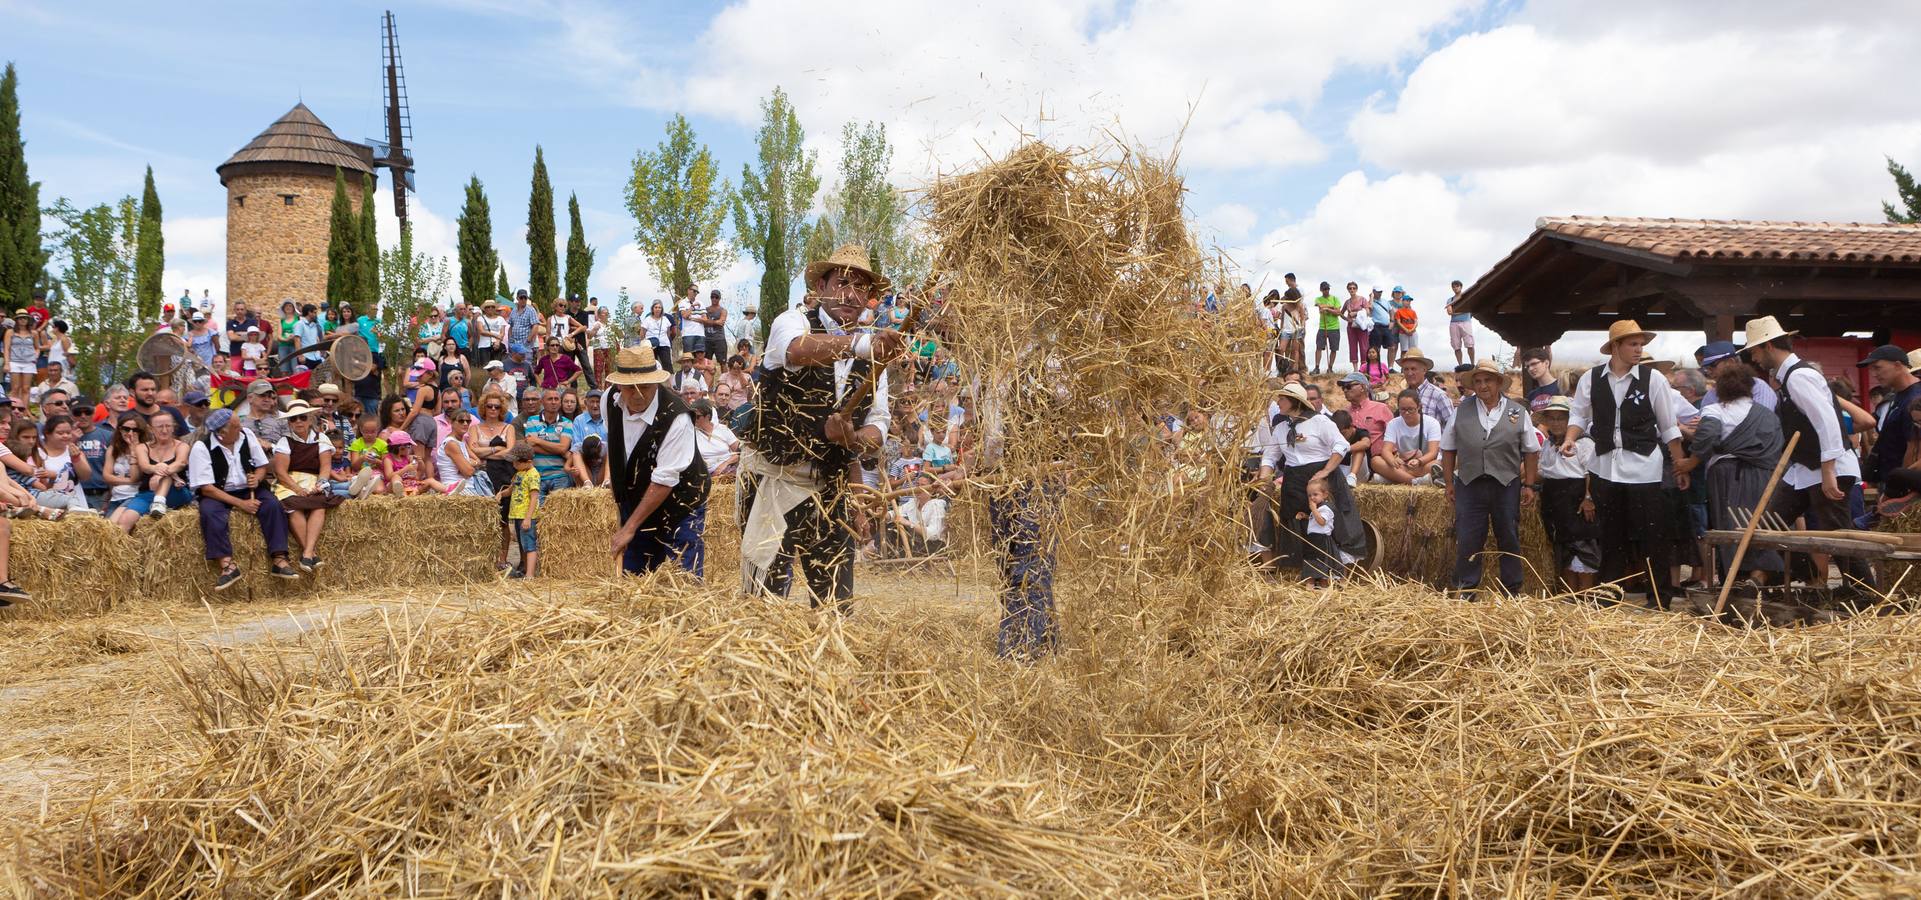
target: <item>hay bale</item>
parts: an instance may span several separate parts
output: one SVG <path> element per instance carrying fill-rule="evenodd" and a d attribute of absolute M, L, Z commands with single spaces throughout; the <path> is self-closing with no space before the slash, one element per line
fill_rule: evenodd
<path fill-rule="evenodd" d="M 1387 573 L 1444 588 L 1451 578 L 1456 546 L 1453 509 L 1441 488 L 1430 486 L 1363 484 L 1354 489 L 1355 501 L 1362 518 L 1377 527 L 1383 546 L 1383 568 Z M 1553 554 L 1534 507 L 1523 507 L 1521 514 L 1521 538 L 1526 576 L 1525 590 L 1543 590 L 1543 578 L 1553 578 Z M 1487 556 L 1483 585 L 1493 585 L 1497 557 Z M 1485 548 L 1492 553 L 1498 550 L 1491 534 Z"/>
<path fill-rule="evenodd" d="M 613 563 L 608 544 L 618 525 L 611 491 L 603 488 L 563 490 L 550 495 L 541 513 L 542 575 L 561 578 L 598 578 L 613 574 Z M 731 586 L 739 580 L 739 530 L 735 508 L 735 482 L 728 479 L 714 482 L 709 495 L 704 536 L 706 552 L 704 569 L 708 582 Z"/>
<path fill-rule="evenodd" d="M 348 502 L 329 512 L 318 551 L 327 564 L 318 575 L 285 581 L 266 575 L 268 562 L 260 531 L 247 515 L 234 515 L 232 531 L 236 562 L 245 577 L 241 584 L 221 594 L 211 590 L 217 571 L 206 559 L 196 510 L 176 510 L 140 526 L 132 536 L 133 552 L 142 569 L 142 586 L 148 596 L 171 603 L 230 602 L 309 596 L 316 590 L 349 590 L 482 581 L 493 577 L 497 506 L 491 499 L 471 497 L 395 497 L 382 495 Z"/>
<path fill-rule="evenodd" d="M 0 621 L 11 619 L 53 619 L 102 614 L 117 604 L 140 597 L 143 590 L 139 562 L 132 542 L 102 516 L 70 516 L 58 522 L 22 519 L 13 521 L 9 563 L 9 576 L 35 595 L 31 603 L 18 603 L 0 612 Z"/>

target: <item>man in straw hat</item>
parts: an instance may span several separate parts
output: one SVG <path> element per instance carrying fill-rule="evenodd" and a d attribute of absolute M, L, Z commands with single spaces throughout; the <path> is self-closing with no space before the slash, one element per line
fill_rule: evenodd
<path fill-rule="evenodd" d="M 671 561 L 697 576 L 703 575 L 705 506 L 710 482 L 709 472 L 697 448 L 695 428 L 686 402 L 662 386 L 670 377 L 649 346 L 618 350 L 605 381 L 613 389 L 598 399 L 606 430 L 609 482 L 618 508 L 620 525 L 612 539 L 612 549 L 627 574 L 643 574 Z"/>
<path fill-rule="evenodd" d="M 1860 463 L 1841 432 L 1839 411 L 1834 394 L 1820 371 L 1793 352 L 1793 332 L 1783 330 L 1774 316 L 1765 316 L 1746 323 L 1744 353 L 1783 388 L 1776 411 L 1785 440 L 1800 435 L 1783 478 L 1787 490 L 1775 490 L 1768 509 L 1790 524 L 1805 516 L 1812 530 L 1835 530 L 1853 527 L 1848 508 L 1849 493 L 1857 489 L 1861 474 Z M 1858 557 L 1835 557 L 1835 562 L 1852 586 L 1874 586 L 1874 575 L 1866 560 Z"/>
<path fill-rule="evenodd" d="M 906 344 L 901 331 L 854 332 L 860 313 L 890 285 L 872 269 L 866 248 L 848 244 L 806 267 L 807 303 L 775 318 L 769 328 L 759 400 L 741 437 L 744 445 L 740 466 L 739 501 L 743 514 L 742 565 L 745 588 L 784 597 L 790 586 L 792 564 L 797 561 L 811 591 L 814 606 L 830 601 L 845 609 L 853 588 L 853 542 L 844 496 L 851 464 L 879 449 L 889 423 L 887 363 L 901 356 Z M 850 409 L 841 409 L 850 398 L 857 400 Z"/>
<path fill-rule="evenodd" d="M 1455 404 L 1444 389 L 1430 380 L 1429 375 L 1434 366 L 1433 361 L 1425 356 L 1418 347 L 1412 347 L 1402 354 L 1397 361 L 1406 382 L 1406 389 L 1417 392 L 1423 414 L 1432 418 L 1445 429 L 1450 425 L 1455 414 Z"/>
<path fill-rule="evenodd" d="M 1635 321 L 1623 319 L 1612 323 L 1600 352 L 1609 358 L 1579 380 L 1570 407 L 1570 424 L 1559 448 L 1562 455 L 1571 459 L 1581 452 L 1580 437 L 1591 436 L 1594 448 L 1589 467 L 1589 498 L 1594 504 L 1601 548 L 1601 580 L 1627 583 L 1650 572 L 1650 605 L 1665 608 L 1671 593 L 1669 579 L 1672 544 L 1669 509 L 1662 491 L 1664 457 L 1660 448 L 1665 444 L 1671 459 L 1682 460 L 1681 433 L 1675 411 L 1679 398 L 1667 379 L 1639 360 L 1652 332 L 1642 330 Z M 1675 474 L 1676 487 L 1685 490 L 1690 480 L 1687 473 Z"/>
<path fill-rule="evenodd" d="M 1509 594 L 1518 594 L 1524 579 L 1519 532 L 1520 506 L 1534 503 L 1539 489 L 1537 476 L 1541 440 L 1525 407 L 1505 395 L 1510 377 L 1492 360 L 1482 359 L 1465 375 L 1473 396 L 1465 399 L 1451 425 L 1442 430 L 1440 441 L 1444 489 L 1455 510 L 1456 561 L 1449 588 L 1467 595 L 1478 589 L 1484 568 L 1480 559 L 1491 523 L 1499 552 L 1499 585 Z"/>

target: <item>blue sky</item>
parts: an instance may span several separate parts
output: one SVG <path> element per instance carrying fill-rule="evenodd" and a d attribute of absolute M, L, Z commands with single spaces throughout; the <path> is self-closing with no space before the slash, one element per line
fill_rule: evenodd
<path fill-rule="evenodd" d="M 636 149 L 653 147 L 669 114 L 683 111 L 732 177 L 749 158 L 759 99 L 776 83 L 791 93 L 830 181 L 844 121 L 880 120 L 897 141 L 896 180 L 909 188 L 1010 146 L 1023 131 L 1066 143 L 1094 142 L 1113 129 L 1160 153 L 1179 145 L 1196 223 L 1258 283 L 1295 270 L 1306 281 L 1405 283 L 1428 302 L 1433 325 L 1448 278 L 1473 279 L 1524 237 L 1538 215 L 1585 214 L 1872 220 L 1890 191 L 1879 164 L 1886 153 L 1921 164 L 1921 115 L 1912 91 L 1917 26 L 1899 2 L 1865 0 L 1811 21 L 1799 3 L 1755 0 L 1733 21 L 1722 5 L 1558 0 L 1385 0 L 1353 4 L 1076 0 L 1047 4 L 849 0 L 832 6 L 775 2 L 623 4 L 593 0 L 450 0 L 396 5 L 420 165 L 418 235 L 424 249 L 448 253 L 465 177 L 477 173 L 490 189 L 497 243 L 515 280 L 525 278 L 524 208 L 534 144 L 543 145 L 557 193 L 578 192 L 600 261 L 591 286 L 603 298 L 624 284 L 640 299 L 659 294 L 634 248 L 621 192 Z M 222 290 L 224 194 L 212 169 L 300 98 L 348 140 L 380 134 L 379 23 L 384 4 L 60 3 L 0 0 L 4 55 L 19 65 L 29 163 L 46 196 L 93 204 L 138 191 L 143 166 L 153 164 L 168 218 L 168 289 Z M 752 290 L 759 272 L 743 261 L 719 279 L 732 296 Z"/>

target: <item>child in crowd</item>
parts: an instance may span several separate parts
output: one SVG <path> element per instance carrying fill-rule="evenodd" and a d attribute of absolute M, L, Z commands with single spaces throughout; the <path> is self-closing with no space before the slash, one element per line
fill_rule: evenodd
<path fill-rule="evenodd" d="M 245 339 L 240 348 L 240 371 L 244 377 L 251 379 L 259 375 L 261 369 L 264 365 L 266 354 L 266 347 L 262 340 L 261 330 L 256 326 L 248 328 Z"/>
<path fill-rule="evenodd" d="M 415 452 L 415 442 L 408 432 L 396 428 L 385 437 L 389 448 L 388 460 L 391 473 L 389 485 L 389 491 L 397 496 L 413 496 L 421 492 L 423 485 L 423 476 L 418 456 Z"/>
<path fill-rule="evenodd" d="M 1576 456 L 1567 457 L 1558 452 L 1540 454 L 1539 473 L 1542 485 L 1537 506 L 1544 532 L 1553 551 L 1556 571 L 1570 589 L 1583 590 L 1594 586 L 1599 569 L 1600 557 L 1594 504 L 1588 494 L 1588 466 L 1594 452 L 1592 441 L 1584 435 L 1576 444 Z M 1544 397 L 1533 416 L 1536 425 L 1544 434 L 1544 446 L 1558 447 L 1564 439 L 1569 425 L 1571 405 L 1565 396 Z"/>
<path fill-rule="evenodd" d="M 348 446 L 349 464 L 356 472 L 348 488 L 349 497 L 363 498 L 374 492 L 383 492 L 394 479 L 388 443 L 379 433 L 379 421 L 377 416 L 367 413 L 357 420 L 354 440 Z"/>
<path fill-rule="evenodd" d="M 518 578 L 533 577 L 537 572 L 539 549 L 537 526 L 540 509 L 540 476 L 533 463 L 533 449 L 530 443 L 518 443 L 508 452 L 515 469 L 515 475 L 509 489 L 511 493 L 508 514 L 513 523 L 521 554 L 521 564 L 510 576 Z"/>
<path fill-rule="evenodd" d="M 41 448 L 32 459 L 36 470 L 33 491 L 37 504 L 46 509 L 75 511 L 84 514 L 93 514 L 79 484 L 92 476 L 92 470 L 77 442 L 79 436 L 73 419 L 66 415 L 49 416 L 44 425 L 44 437 Z"/>
<path fill-rule="evenodd" d="M 1307 493 L 1309 510 L 1297 513 L 1297 517 L 1306 520 L 1306 539 L 1309 546 L 1304 552 L 1302 571 L 1310 586 L 1318 588 L 1328 587 L 1339 575 L 1338 552 L 1332 540 L 1333 512 L 1330 502 L 1330 492 L 1324 478 L 1317 477 L 1308 482 Z"/>

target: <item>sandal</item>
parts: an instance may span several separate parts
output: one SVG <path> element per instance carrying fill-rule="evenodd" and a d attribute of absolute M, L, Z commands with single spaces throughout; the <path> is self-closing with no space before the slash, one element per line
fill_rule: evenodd
<path fill-rule="evenodd" d="M 40 517 L 44 520 L 50 522 L 57 522 L 62 520 L 68 512 L 65 508 L 48 509 L 43 507 L 40 511 Z"/>
<path fill-rule="evenodd" d="M 270 567 L 269 574 L 274 577 L 284 579 L 297 580 L 301 575 L 286 559 L 282 558 L 273 562 Z"/>
<path fill-rule="evenodd" d="M 242 576 L 238 568 L 230 565 L 220 573 L 214 584 L 214 591 L 223 592 L 240 581 Z"/>

